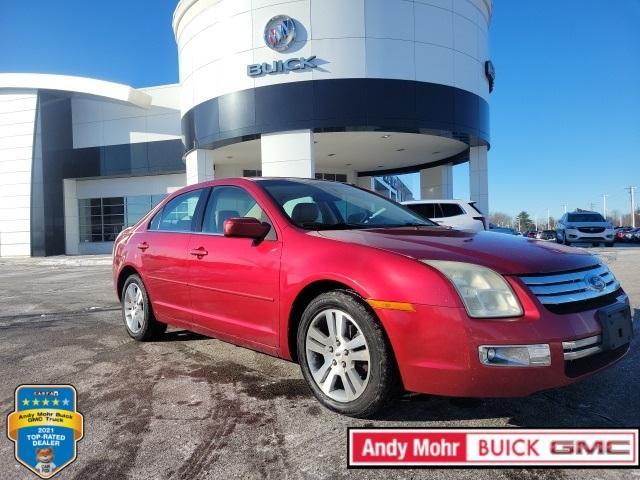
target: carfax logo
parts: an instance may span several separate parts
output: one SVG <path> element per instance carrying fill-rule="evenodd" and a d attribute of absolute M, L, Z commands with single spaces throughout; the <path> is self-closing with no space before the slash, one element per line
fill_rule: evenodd
<path fill-rule="evenodd" d="M 69 385 L 23 385 L 16 388 L 14 412 L 8 414 L 8 436 L 15 444 L 15 459 L 42 478 L 50 478 L 76 459 L 76 443 L 83 438 L 83 417 L 77 410 L 77 396 L 75 388 Z"/>

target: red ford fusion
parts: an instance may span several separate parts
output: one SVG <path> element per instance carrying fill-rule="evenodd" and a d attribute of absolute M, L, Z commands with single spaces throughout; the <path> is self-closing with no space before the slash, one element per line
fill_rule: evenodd
<path fill-rule="evenodd" d="M 347 415 L 368 416 L 380 409 L 399 389 L 448 396 L 479 397 L 524 396 L 540 390 L 567 385 L 614 363 L 629 350 L 633 327 L 628 298 L 609 269 L 588 252 L 546 242 L 486 232 L 468 233 L 444 228 L 377 194 L 347 184 L 309 179 L 256 178 L 218 180 L 187 187 L 171 195 L 134 226 L 122 231 L 114 245 L 113 278 L 128 335 L 137 340 L 150 340 L 162 334 L 169 324 L 300 363 L 305 380 L 322 405 Z"/>

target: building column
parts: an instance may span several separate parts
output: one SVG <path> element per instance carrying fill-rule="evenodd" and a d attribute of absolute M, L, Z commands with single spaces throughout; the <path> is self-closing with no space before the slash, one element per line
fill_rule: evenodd
<path fill-rule="evenodd" d="M 186 169 L 186 181 L 187 185 L 190 185 L 214 179 L 214 155 L 212 150 L 202 149 L 196 149 L 189 152 L 185 157 Z"/>
<path fill-rule="evenodd" d="M 485 215 L 489 216 L 488 185 L 488 171 L 487 146 L 470 147 L 469 177 L 470 193 L 470 199 L 475 202 L 480 211 Z"/>
<path fill-rule="evenodd" d="M 372 181 L 373 177 L 369 176 L 365 176 L 361 177 L 356 177 L 356 182 L 357 186 L 370 190 L 373 190 Z"/>
<path fill-rule="evenodd" d="M 315 163 L 313 143 L 313 133 L 309 130 L 298 130 L 289 132 L 261 134 L 261 151 L 262 175 L 266 177 L 292 177 L 315 178 Z"/>
<path fill-rule="evenodd" d="M 78 255 L 80 238 L 79 227 L 79 211 L 77 195 L 77 181 L 74 179 L 63 179 L 64 205 L 65 233 L 65 255 Z"/>
<path fill-rule="evenodd" d="M 453 198 L 453 185 L 452 164 L 438 166 L 420 170 L 420 199 L 449 199 Z"/>

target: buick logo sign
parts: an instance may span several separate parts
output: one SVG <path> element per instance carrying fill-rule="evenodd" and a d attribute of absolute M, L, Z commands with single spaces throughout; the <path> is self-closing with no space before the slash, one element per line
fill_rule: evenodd
<path fill-rule="evenodd" d="M 587 286 L 591 289 L 599 292 L 605 289 L 606 284 L 602 277 L 598 275 L 590 275 L 585 278 Z"/>
<path fill-rule="evenodd" d="M 265 44 L 273 50 L 280 52 L 287 50 L 295 40 L 296 28 L 294 20 L 286 15 L 279 15 L 270 19 L 265 26 L 264 35 Z"/>

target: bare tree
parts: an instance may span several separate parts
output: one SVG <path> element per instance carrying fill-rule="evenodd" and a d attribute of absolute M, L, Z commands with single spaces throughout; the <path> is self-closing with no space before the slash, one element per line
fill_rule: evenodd
<path fill-rule="evenodd" d="M 505 213 L 501 212 L 494 212 L 490 214 L 489 219 L 490 223 L 500 227 L 511 227 L 513 224 L 513 217 Z"/>

